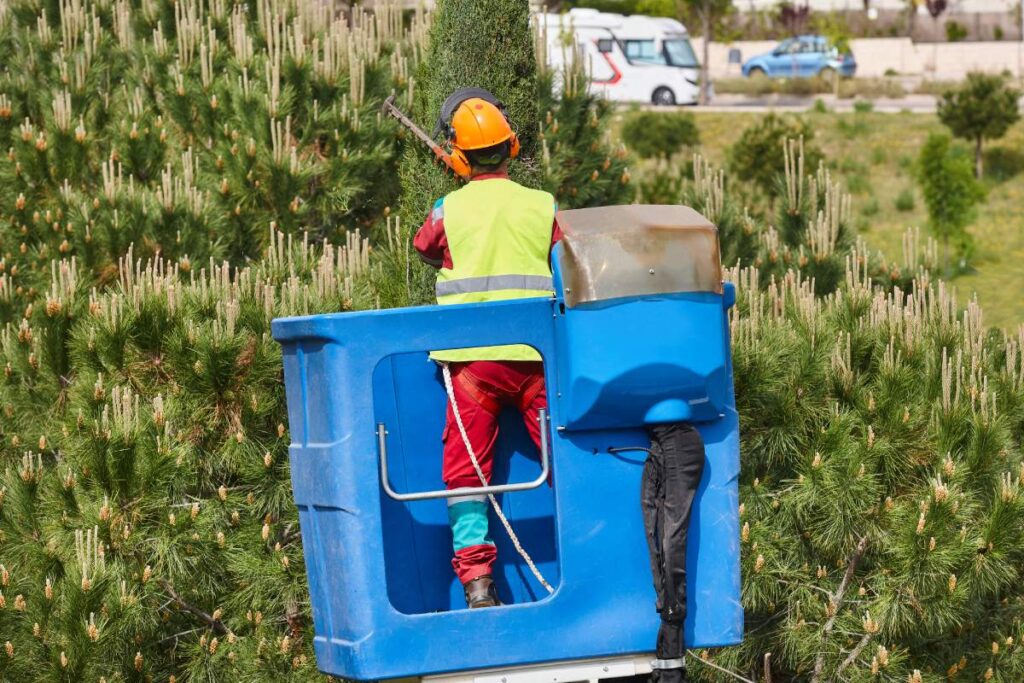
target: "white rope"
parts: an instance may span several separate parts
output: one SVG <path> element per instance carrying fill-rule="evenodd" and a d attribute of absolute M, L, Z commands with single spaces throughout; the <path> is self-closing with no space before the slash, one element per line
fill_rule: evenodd
<path fill-rule="evenodd" d="M 486 487 L 489 483 L 480 466 L 463 423 L 456 399 L 448 363 L 441 363 L 443 377 L 446 390 L 452 408 L 456 423 L 473 466 L 482 485 Z M 494 495 L 489 493 L 488 497 L 495 513 L 503 525 L 516 550 L 526 563 L 530 570 L 539 582 L 549 593 L 553 593 L 554 589 L 546 580 L 528 553 L 522 546 L 510 523 L 503 513 Z M 547 425 L 541 424 L 539 429 L 546 429 Z"/>

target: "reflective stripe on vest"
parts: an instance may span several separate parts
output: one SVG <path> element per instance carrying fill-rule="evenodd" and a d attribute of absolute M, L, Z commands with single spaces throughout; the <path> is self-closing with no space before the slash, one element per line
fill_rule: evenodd
<path fill-rule="evenodd" d="M 460 294 L 506 290 L 535 290 L 550 291 L 554 285 L 551 276 L 524 275 L 497 275 L 468 278 L 457 280 L 438 281 L 436 285 L 436 296 L 441 297 L 454 294 Z"/>
<path fill-rule="evenodd" d="M 452 267 L 439 270 L 435 292 L 439 304 L 475 303 L 551 295 L 553 286 L 548 262 L 554 216 L 554 198 L 549 193 L 524 187 L 506 178 L 492 178 L 471 182 L 446 196 L 441 207 Z M 540 360 L 539 353 L 523 344 L 433 352 L 431 356 L 437 360 L 454 361 L 495 360 Z"/>

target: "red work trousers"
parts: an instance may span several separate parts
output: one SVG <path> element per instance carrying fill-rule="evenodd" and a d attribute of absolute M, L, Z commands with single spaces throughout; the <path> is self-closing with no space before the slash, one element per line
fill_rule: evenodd
<path fill-rule="evenodd" d="M 498 433 L 498 416 L 504 406 L 513 406 L 522 414 L 528 433 L 536 445 L 540 448 L 540 427 L 537 412 L 547 408 L 547 403 L 542 362 L 524 361 L 474 361 L 450 364 L 454 392 L 462 422 L 483 473 L 489 484 L 493 467 L 493 455 Z M 481 506 L 482 497 L 472 504 L 464 498 L 449 499 L 454 542 L 453 569 L 462 583 L 492 572 L 496 554 L 495 546 L 486 535 L 486 509 Z M 447 488 L 476 487 L 482 485 L 470 458 L 449 403 L 443 439 L 444 443 L 442 476 Z M 477 507 L 477 517 L 483 509 L 483 534 L 478 530 L 467 535 L 457 522 L 457 508 Z"/>

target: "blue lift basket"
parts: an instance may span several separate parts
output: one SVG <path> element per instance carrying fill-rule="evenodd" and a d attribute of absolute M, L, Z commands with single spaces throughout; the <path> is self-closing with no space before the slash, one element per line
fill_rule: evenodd
<path fill-rule="evenodd" d="M 714 647 L 740 643 L 744 621 L 740 598 L 738 504 L 739 438 L 733 386 L 727 311 L 736 299 L 732 284 L 722 282 L 717 229 L 690 207 L 633 205 L 563 211 L 557 215 L 565 237 L 553 253 L 554 297 L 318 315 L 274 320 L 272 334 L 282 345 L 291 441 L 290 462 L 311 595 L 317 662 L 324 673 L 363 681 L 631 655 L 653 651 L 659 622 L 639 498 L 644 453 L 618 451 L 623 446 L 650 446 L 645 424 L 683 421 L 694 423 L 706 444 L 706 463 L 691 517 L 687 549 L 688 612 L 684 628 L 686 647 Z M 549 400 L 548 453 L 538 454 L 516 414 L 503 415 L 492 484 L 517 536 L 555 591 L 549 594 L 534 578 L 495 519 L 490 524 L 498 550 L 495 578 L 504 607 L 468 610 L 451 566 L 452 543 L 441 476 L 441 439 L 447 398 L 438 367 L 428 359 L 428 351 L 514 343 L 531 345 L 542 354 Z"/>

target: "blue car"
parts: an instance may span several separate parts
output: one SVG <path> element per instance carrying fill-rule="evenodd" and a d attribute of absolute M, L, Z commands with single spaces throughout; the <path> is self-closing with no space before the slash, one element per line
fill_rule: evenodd
<path fill-rule="evenodd" d="M 782 41 L 772 52 L 754 57 L 746 61 L 741 68 L 745 78 L 760 75 L 774 78 L 783 77 L 787 78 L 798 77 L 828 76 L 837 71 L 842 77 L 852 77 L 856 70 L 856 61 L 851 53 L 841 54 L 825 37 L 818 35 L 803 35 Z"/>

